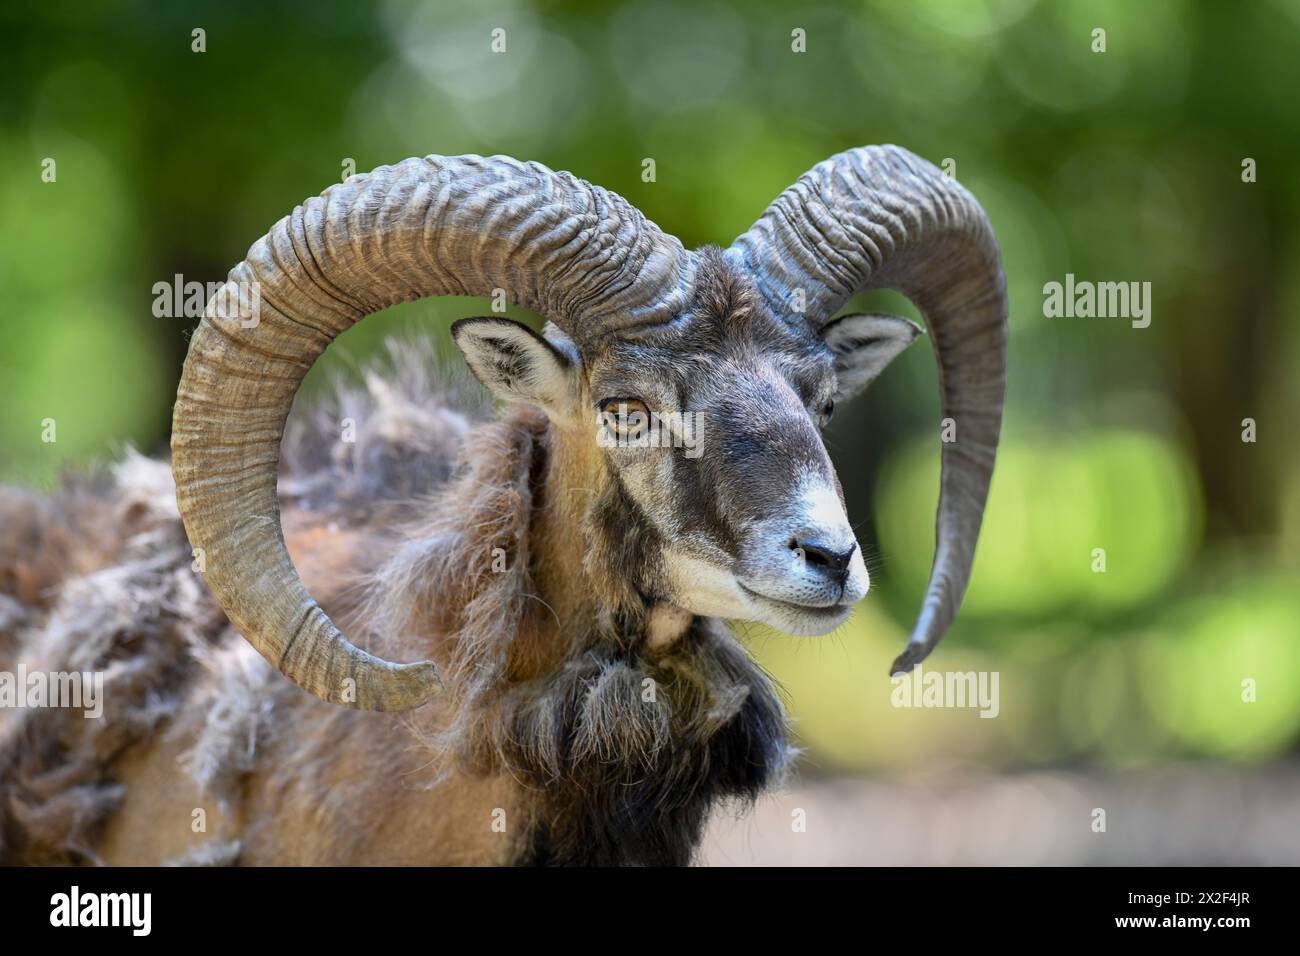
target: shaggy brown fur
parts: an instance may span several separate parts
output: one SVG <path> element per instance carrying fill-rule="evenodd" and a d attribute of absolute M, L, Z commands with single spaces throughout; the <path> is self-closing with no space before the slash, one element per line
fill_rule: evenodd
<path fill-rule="evenodd" d="M 78 710 L 0 711 L 0 862 L 396 862 L 687 863 L 709 809 L 725 797 L 749 798 L 781 776 L 788 758 L 782 710 L 767 679 L 723 627 L 701 620 L 666 650 L 649 646 L 646 603 L 625 583 L 645 556 L 648 528 L 594 526 L 620 488 L 611 484 L 593 496 L 570 494 L 545 417 L 528 405 L 470 431 L 484 404 L 452 399 L 475 391 L 434 381 L 432 355 L 395 349 L 396 372 L 365 375 L 365 389 L 346 389 L 295 424 L 286 440 L 282 495 L 286 540 L 309 588 L 357 641 L 397 660 L 433 656 L 449 689 L 437 703 L 405 716 L 334 709 L 292 688 L 233 633 L 192 568 L 165 465 L 131 455 L 109 480 L 71 484 L 51 499 L 8 490 L 0 494 L 0 527 L 19 529 L 0 545 L 0 669 L 105 670 L 105 718 L 87 721 Z M 189 815 L 214 800 L 208 831 L 191 835 Z M 487 821 L 508 812 L 508 834 L 492 843 Z M 356 445 L 336 440 L 343 417 L 357 421 Z"/>
<path fill-rule="evenodd" d="M 379 634 L 445 634 L 432 647 L 450 689 L 451 723 L 429 734 L 432 760 L 452 759 L 460 772 L 477 776 L 504 771 L 539 795 L 524 860 L 551 863 L 686 863 L 710 806 L 724 796 L 751 798 L 782 774 L 787 759 L 783 714 L 767 680 L 724 627 L 701 621 L 669 654 L 657 655 L 647 646 L 645 604 L 617 584 L 633 577 L 627 565 L 643 559 L 632 548 L 616 553 L 611 542 L 645 541 L 645 528 L 586 529 L 600 570 L 585 581 L 602 611 L 577 630 L 556 629 L 556 613 L 539 598 L 528 534 L 538 523 L 534 511 L 561 507 L 540 497 L 547 461 L 548 434 L 544 415 L 529 406 L 518 406 L 502 421 L 477 430 L 468 469 L 431 508 L 432 519 L 412 529 L 407 543 L 384 568 L 371 604 L 362 615 Z M 596 500 L 587 516 L 612 512 Z"/>
<path fill-rule="evenodd" d="M 3 645 L 11 649 L 0 662 L 4 670 L 104 672 L 104 713 L 102 719 L 86 719 L 81 711 L 54 709 L 0 710 L 0 862 L 48 863 L 95 859 L 97 830 L 125 795 L 111 768 L 124 752 L 154 734 L 180 706 L 193 673 L 193 649 L 210 645 L 225 625 L 224 617 L 191 568 L 191 554 L 169 498 L 171 477 L 166 465 L 131 455 L 117 468 L 111 482 L 71 482 L 41 509 L 32 509 L 30 496 L 9 491 L 0 496 L 0 527 L 25 526 L 35 547 L 30 560 L 15 550 L 7 552 L 0 577 L 15 589 L 6 596 L 23 607 L 22 617 L 6 626 Z"/>

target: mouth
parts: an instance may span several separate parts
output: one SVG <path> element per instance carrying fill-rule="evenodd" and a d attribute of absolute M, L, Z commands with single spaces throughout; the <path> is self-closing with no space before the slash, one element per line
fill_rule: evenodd
<path fill-rule="evenodd" d="M 767 596 L 737 580 L 738 586 L 749 601 L 767 613 L 763 615 L 763 621 L 793 634 L 809 636 L 825 633 L 843 623 L 852 611 L 853 603 L 839 603 L 805 604 Z"/>

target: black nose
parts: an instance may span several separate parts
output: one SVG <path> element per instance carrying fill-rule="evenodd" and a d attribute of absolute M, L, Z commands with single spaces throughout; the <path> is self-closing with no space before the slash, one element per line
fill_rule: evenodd
<path fill-rule="evenodd" d="M 856 542 L 846 550 L 838 551 L 828 547 L 816 541 L 802 540 L 795 539 L 791 547 L 801 552 L 808 566 L 819 570 L 842 585 L 847 578 L 849 565 L 857 546 Z"/>

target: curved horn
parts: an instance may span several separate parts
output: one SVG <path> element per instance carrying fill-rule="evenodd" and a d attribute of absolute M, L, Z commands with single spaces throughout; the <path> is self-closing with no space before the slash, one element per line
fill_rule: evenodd
<path fill-rule="evenodd" d="M 907 647 L 892 665 L 891 674 L 909 670 L 937 645 L 955 616 L 968 583 L 999 438 L 1006 378 L 1007 300 L 998 244 L 986 215 L 970 193 L 931 164 L 894 145 L 850 149 L 817 165 L 778 197 L 751 228 L 736 240 L 728 254 L 748 268 L 773 313 L 788 317 L 802 292 L 807 320 L 819 325 L 829 320 L 851 295 L 866 289 L 893 288 L 915 301 L 929 325 L 940 370 L 942 415 L 955 421 L 955 441 L 943 443 L 935 554 L 925 602 Z"/>
<path fill-rule="evenodd" d="M 420 706 L 442 686 L 432 661 L 396 666 L 350 644 L 309 595 L 287 555 L 279 518 L 276 483 L 282 429 L 301 379 L 330 342 L 364 316 L 399 302 L 435 295 L 490 295 L 501 289 L 511 301 L 545 315 L 576 338 L 670 319 L 684 310 L 693 257 L 621 198 L 567 174 L 506 157 L 429 157 L 387 166 L 336 185 L 298 207 L 255 244 L 211 301 L 191 341 L 175 404 L 172 445 L 179 509 L 192 546 L 203 550 L 207 580 L 229 618 L 261 654 L 299 686 L 322 699 L 366 709 L 396 710 Z"/>

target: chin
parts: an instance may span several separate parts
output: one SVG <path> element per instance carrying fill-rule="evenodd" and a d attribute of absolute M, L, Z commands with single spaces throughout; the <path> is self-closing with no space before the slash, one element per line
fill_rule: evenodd
<path fill-rule="evenodd" d="M 678 600 L 679 605 L 694 614 L 711 617 L 762 624 L 793 636 L 820 636 L 831 632 L 845 623 L 852 614 L 854 604 L 838 604 L 820 607 L 802 605 L 754 595 L 738 595 L 728 600 Z"/>
<path fill-rule="evenodd" d="M 730 571 L 702 560 L 674 554 L 669 566 L 673 583 L 677 585 L 670 593 L 671 602 L 693 614 L 724 619 L 759 623 L 794 636 L 817 636 L 827 634 L 844 624 L 851 615 L 854 606 L 865 594 L 865 586 L 852 590 L 853 601 L 820 606 L 805 604 L 769 597 L 746 586 Z"/>
<path fill-rule="evenodd" d="M 805 606 L 756 596 L 750 600 L 751 610 L 742 618 L 762 623 L 794 636 L 819 636 L 829 633 L 844 624 L 852 614 L 853 604 L 838 604 L 822 607 Z"/>

